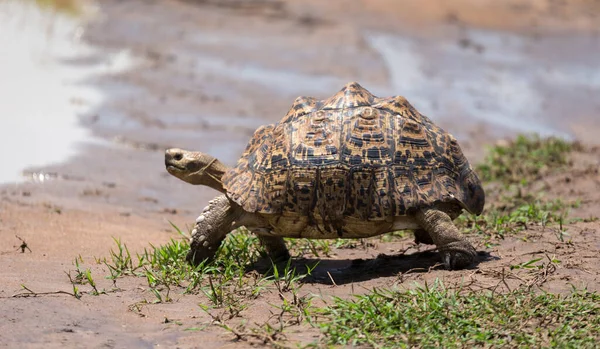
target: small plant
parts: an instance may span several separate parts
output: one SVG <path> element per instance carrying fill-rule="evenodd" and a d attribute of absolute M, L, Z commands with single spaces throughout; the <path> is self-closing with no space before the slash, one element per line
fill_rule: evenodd
<path fill-rule="evenodd" d="M 126 245 L 121 243 L 120 239 L 114 238 L 113 239 L 117 246 L 117 251 L 110 250 L 111 263 L 105 260 L 103 262 L 108 268 L 110 272 L 110 278 L 114 280 L 115 279 L 123 275 L 132 275 L 136 270 L 142 266 L 142 261 L 135 267 L 134 267 L 130 252 Z"/>
<path fill-rule="evenodd" d="M 76 285 L 78 284 L 76 280 L 73 279 L 70 273 L 66 272 L 65 273 L 69 279 L 70 283 L 71 283 L 73 292 L 72 295 L 77 299 L 81 299 L 82 295 L 79 290 L 79 287 Z M 29 291 L 31 291 L 28 289 L 22 285 L 22 287 Z"/>
<path fill-rule="evenodd" d="M 93 278 L 90 268 L 83 269 L 79 264 L 84 262 L 82 258 L 83 257 L 79 256 L 74 260 L 74 264 L 76 268 L 74 277 L 71 276 L 70 272 L 66 273 L 69 277 L 70 281 L 73 285 L 74 289 L 73 289 L 75 294 L 79 295 L 79 290 L 75 288 L 75 284 L 83 285 L 88 284 L 92 287 L 91 295 L 99 295 L 101 292 L 97 288 L 96 283 Z"/>
<path fill-rule="evenodd" d="M 535 264 L 543 259 L 541 258 L 535 258 L 535 259 L 515 265 L 513 265 L 509 268 L 512 270 L 517 269 L 532 269 L 536 268 L 539 269 L 543 267 L 539 265 L 537 265 Z"/>
<path fill-rule="evenodd" d="M 478 233 L 489 239 L 496 238 L 503 239 L 508 235 L 517 233 L 533 225 L 539 225 L 544 228 L 549 224 L 554 223 L 560 223 L 565 219 L 572 205 L 567 204 L 560 200 L 543 201 L 538 199 L 528 198 L 517 198 L 513 197 L 508 199 L 504 204 L 497 207 L 492 207 L 487 210 L 480 216 L 476 216 L 468 214 L 463 215 L 456 221 L 458 226 L 468 233 Z"/>
<path fill-rule="evenodd" d="M 567 164 L 567 155 L 576 145 L 557 138 L 541 138 L 537 135 L 531 136 L 520 135 L 513 141 L 506 145 L 495 146 L 490 149 L 483 163 L 479 164 L 476 169 L 482 180 L 486 182 L 493 181 L 499 181 L 508 184 L 525 184 L 532 180 L 537 178 L 544 172 L 560 168 Z"/>
<path fill-rule="evenodd" d="M 334 297 L 332 304 L 314 312 L 315 316 L 323 317 L 317 322 L 323 333 L 322 344 L 338 346 L 360 346 L 364 345 L 382 348 L 434 347 L 538 347 L 542 346 L 565 347 L 594 347 L 600 338 L 600 294 L 583 291 L 577 291 L 565 296 L 521 290 L 510 292 L 506 294 L 494 294 L 490 292 L 470 292 L 450 291 L 437 281 L 433 286 L 421 286 L 409 291 L 375 289 L 369 293 L 350 300 Z"/>

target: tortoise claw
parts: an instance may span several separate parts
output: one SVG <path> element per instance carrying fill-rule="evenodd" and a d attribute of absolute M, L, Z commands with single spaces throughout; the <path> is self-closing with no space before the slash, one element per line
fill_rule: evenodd
<path fill-rule="evenodd" d="M 440 251 L 444 265 L 447 270 L 454 270 L 463 269 L 469 266 L 475 262 L 477 254 L 475 250 L 469 242 L 465 241 L 457 241 L 448 244 L 441 248 L 440 247 Z"/>
<path fill-rule="evenodd" d="M 204 246 L 200 243 L 196 243 L 196 241 L 192 241 L 190 245 L 190 249 L 186 256 L 186 261 L 192 265 L 197 266 L 201 264 L 201 263 L 208 264 L 212 262 L 221 243 L 220 240 L 217 245 L 211 246 Z"/>

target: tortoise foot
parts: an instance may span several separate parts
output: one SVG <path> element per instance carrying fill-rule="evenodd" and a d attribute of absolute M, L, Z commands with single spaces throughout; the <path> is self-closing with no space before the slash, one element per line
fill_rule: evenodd
<path fill-rule="evenodd" d="M 220 241 L 216 244 L 205 246 L 201 243 L 194 240 L 190 245 L 190 249 L 186 256 L 186 261 L 192 265 L 196 266 L 202 263 L 208 264 L 212 262 L 221 243 Z"/>
<path fill-rule="evenodd" d="M 446 269 L 451 270 L 456 270 L 465 268 L 473 264 L 476 260 L 477 253 L 473 247 L 469 242 L 465 241 L 456 241 L 439 248 L 440 253 L 444 264 Z"/>

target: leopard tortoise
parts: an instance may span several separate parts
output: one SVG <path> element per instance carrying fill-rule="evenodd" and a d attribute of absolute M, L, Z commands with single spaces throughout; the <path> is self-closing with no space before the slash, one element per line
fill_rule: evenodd
<path fill-rule="evenodd" d="M 484 207 L 485 195 L 480 181 L 462 152 L 455 138 L 421 114 L 403 97 L 377 98 L 357 83 L 346 84 L 335 96 L 322 101 L 307 97 L 298 97 L 289 111 L 280 122 L 258 128 L 234 168 L 229 168 L 213 157 L 204 153 L 173 149 L 166 150 L 165 163 L 169 173 L 189 183 L 209 186 L 223 193 L 210 201 L 196 221 L 187 260 L 193 264 L 211 260 L 227 233 L 243 225 L 257 235 L 269 255 L 277 261 L 289 257 L 283 238 L 333 239 L 338 238 L 363 238 L 403 229 L 414 230 L 416 242 L 436 244 L 446 268 L 457 269 L 469 266 L 476 259 L 476 251 L 451 222 L 464 210 L 480 215 Z"/>

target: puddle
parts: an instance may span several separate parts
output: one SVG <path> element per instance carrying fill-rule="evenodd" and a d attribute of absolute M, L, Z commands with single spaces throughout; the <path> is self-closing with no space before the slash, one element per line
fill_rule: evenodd
<path fill-rule="evenodd" d="M 102 92 L 85 83 L 87 79 L 100 74 L 113 74 L 129 68 L 134 64 L 126 51 L 107 56 L 78 41 L 83 32 L 80 19 L 36 7 L 33 2 L 21 1 L 0 1 L 0 93 L 3 102 L 0 105 L 0 158 L 3 164 L 0 168 L 0 182 L 15 182 L 23 179 L 22 172 L 25 168 L 43 166 L 64 161 L 77 153 L 79 143 L 92 141 L 89 131 L 80 126 L 78 117 L 91 113 L 105 98 Z"/>
<path fill-rule="evenodd" d="M 531 38 L 504 33 L 470 29 L 465 32 L 462 40 L 457 41 L 445 39 L 438 42 L 383 34 L 369 33 L 366 37 L 371 46 L 380 53 L 389 71 L 392 90 L 405 96 L 422 112 L 437 119 L 464 120 L 464 117 L 512 132 L 537 133 L 543 136 L 557 136 L 570 139 L 570 122 L 596 114 L 599 106 L 596 96 L 600 93 L 600 46 L 596 37 L 569 37 Z M 570 100 L 577 103 L 565 105 Z"/>

